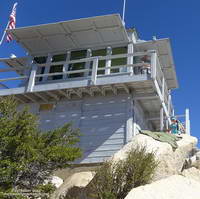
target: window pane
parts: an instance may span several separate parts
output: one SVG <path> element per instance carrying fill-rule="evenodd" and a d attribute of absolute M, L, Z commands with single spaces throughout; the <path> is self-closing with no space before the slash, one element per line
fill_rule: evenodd
<path fill-rule="evenodd" d="M 81 63 L 70 64 L 69 66 L 69 71 L 81 70 L 85 68 L 85 62 L 83 62 Z M 69 74 L 69 78 L 79 77 L 83 77 L 84 75 L 84 73 L 76 73 L 74 74 Z"/>
<path fill-rule="evenodd" d="M 51 66 L 50 69 L 50 73 L 62 72 L 63 70 L 63 65 L 57 65 L 55 66 Z M 54 75 L 56 76 L 52 76 L 48 77 L 48 79 L 57 80 L 58 79 L 62 79 L 63 75 Z"/>
<path fill-rule="evenodd" d="M 66 54 L 60 54 L 58 55 L 54 55 L 52 58 L 52 62 L 56 62 L 65 61 L 67 56 Z"/>
<path fill-rule="evenodd" d="M 74 60 L 84 58 L 86 58 L 87 52 L 87 50 L 83 50 L 79 51 L 72 51 L 71 54 L 71 58 L 69 59 Z"/>
<path fill-rule="evenodd" d="M 45 68 L 46 67 L 37 67 L 37 74 L 44 74 Z M 35 80 L 38 81 L 42 81 L 43 77 L 39 77 Z"/>
<path fill-rule="evenodd" d="M 118 47 L 116 48 L 112 48 L 112 53 L 113 55 L 122 54 L 126 54 L 127 52 L 127 47 Z"/>
<path fill-rule="evenodd" d="M 36 63 L 41 64 L 46 63 L 47 59 L 47 56 L 42 56 L 44 57 L 35 57 L 34 60 Z"/>
<path fill-rule="evenodd" d="M 98 49 L 100 50 L 96 50 L 92 51 L 92 56 L 106 56 L 107 52 L 106 53 L 106 49 Z"/>

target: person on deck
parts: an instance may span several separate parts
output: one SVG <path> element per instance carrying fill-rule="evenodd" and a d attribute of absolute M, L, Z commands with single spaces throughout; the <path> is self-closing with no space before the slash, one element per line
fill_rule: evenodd
<path fill-rule="evenodd" d="M 141 73 L 144 74 L 150 74 L 151 72 L 151 63 L 150 65 L 151 62 L 150 57 L 148 55 L 144 55 L 141 59 L 141 60 L 144 64 L 141 70 Z"/>
<path fill-rule="evenodd" d="M 170 133 L 173 134 L 181 134 L 181 132 L 179 130 L 179 125 L 177 119 L 174 117 L 172 117 L 171 120 L 172 123 L 171 124 L 168 131 L 172 132 Z"/>

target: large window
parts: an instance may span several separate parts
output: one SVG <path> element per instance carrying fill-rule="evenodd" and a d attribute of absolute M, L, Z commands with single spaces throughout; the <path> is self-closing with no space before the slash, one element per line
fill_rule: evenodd
<path fill-rule="evenodd" d="M 92 55 L 93 57 L 98 56 L 106 56 L 107 52 L 106 49 L 100 49 L 98 50 L 94 50 L 92 51 Z M 106 60 L 99 60 L 98 67 L 99 68 L 104 68 L 106 65 Z M 105 70 L 99 70 L 97 74 L 99 75 L 100 74 L 105 74 Z"/>
<path fill-rule="evenodd" d="M 84 58 L 86 58 L 87 54 L 87 50 L 83 50 L 79 51 L 73 51 L 71 52 L 71 56 L 70 60 L 76 60 Z M 80 62 L 82 63 L 78 63 L 70 64 L 69 67 L 69 71 L 80 70 L 85 69 L 85 62 Z M 84 75 L 84 73 L 74 73 L 76 74 L 71 74 L 67 76 L 70 78 L 79 77 L 83 77 Z"/>
<path fill-rule="evenodd" d="M 47 56 L 43 56 L 37 57 L 34 58 L 34 62 L 37 64 L 44 64 L 44 66 L 40 66 L 37 70 L 37 74 L 44 74 L 45 72 L 50 73 L 58 73 L 63 72 L 63 70 L 64 64 L 67 58 L 67 53 L 65 53 L 61 54 L 53 55 L 51 60 L 50 63 L 47 63 Z M 123 67 L 119 69 L 113 68 L 112 70 L 112 67 L 117 66 L 126 66 L 127 64 L 127 57 L 123 57 L 125 58 L 115 58 L 111 59 L 111 68 L 110 73 L 115 73 L 123 71 Z M 82 70 L 86 68 L 92 69 L 92 65 L 93 63 L 92 61 L 88 62 L 82 61 L 84 62 L 76 63 L 72 63 L 68 65 L 68 71 L 71 71 Z M 81 50 L 77 51 L 71 51 L 70 54 L 69 61 L 78 60 L 86 58 L 88 53 L 87 54 L 88 50 Z M 94 57 L 103 57 L 107 56 L 107 48 L 103 48 L 103 49 L 92 50 L 91 52 L 91 56 Z M 123 47 L 116 47 L 111 49 L 111 51 L 110 55 L 114 55 L 127 54 L 127 47 L 125 46 Z M 100 75 L 105 75 L 106 59 L 103 58 L 103 60 L 99 60 L 98 65 L 98 69 L 105 68 L 101 70 L 98 70 L 97 74 Z M 55 76 L 44 77 L 40 77 L 35 81 L 50 80 L 56 80 L 63 79 L 63 75 L 53 75 Z M 82 77 L 85 75 L 91 75 L 91 70 L 88 74 L 88 72 L 82 72 L 71 74 L 65 75 L 65 77 L 70 78 Z M 57 64 L 58 65 L 53 65 L 53 64 Z M 57 63 L 60 62 L 62 63 Z M 45 65 L 48 64 L 50 65 Z M 50 68 L 45 68 L 48 67 Z"/>
<path fill-rule="evenodd" d="M 34 62 L 37 64 L 45 64 L 47 60 L 47 56 L 43 56 L 41 57 L 34 57 Z M 46 67 L 38 67 L 37 70 L 37 74 L 44 74 L 45 68 Z M 42 81 L 43 79 L 43 77 L 40 77 L 35 80 L 37 81 Z"/>
<path fill-rule="evenodd" d="M 116 58 L 111 60 L 111 67 L 113 66 L 117 66 L 124 65 L 124 67 L 127 63 L 127 59 L 126 57 L 124 58 Z M 113 48 L 112 51 L 112 55 L 125 54 L 127 54 L 127 47 L 116 47 L 118 48 Z M 119 72 L 119 69 L 111 69 L 111 73 L 115 73 Z"/>

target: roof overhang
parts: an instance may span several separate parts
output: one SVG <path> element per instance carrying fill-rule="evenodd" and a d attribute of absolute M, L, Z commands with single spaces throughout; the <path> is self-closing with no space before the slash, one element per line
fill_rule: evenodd
<path fill-rule="evenodd" d="M 119 14 L 114 14 L 110 15 L 100 16 L 67 21 L 55 23 L 34 26 L 7 30 L 20 45 L 24 48 L 32 55 L 36 55 L 48 53 L 61 52 L 68 50 L 77 49 L 83 49 L 93 47 L 113 45 L 120 44 L 125 44 L 129 42 L 128 35 L 124 26 L 121 18 Z"/>
<path fill-rule="evenodd" d="M 27 65 L 28 57 L 22 57 L 18 58 L 0 58 L 0 63 L 4 63 L 3 64 L 12 68 L 19 74 L 22 75 L 24 72 L 24 67 Z"/>
<path fill-rule="evenodd" d="M 167 82 L 168 88 L 171 89 L 178 88 L 178 84 L 176 72 L 173 58 L 172 53 L 170 42 L 171 41 L 167 38 L 168 39 L 162 39 L 147 41 L 140 41 L 136 43 L 135 44 L 136 50 L 139 51 L 152 50 L 156 50 L 158 54 L 158 55 L 161 65 L 163 71 Z"/>

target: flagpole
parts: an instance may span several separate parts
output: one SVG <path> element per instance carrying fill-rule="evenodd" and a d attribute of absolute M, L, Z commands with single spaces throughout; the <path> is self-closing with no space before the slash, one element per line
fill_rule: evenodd
<path fill-rule="evenodd" d="M 14 3 L 11 13 L 9 17 L 9 19 L 7 25 L 5 29 L 2 37 L 0 42 L 0 46 L 3 42 L 4 38 L 6 34 L 6 31 L 8 28 L 11 29 L 10 27 L 9 26 L 11 22 L 11 16 L 12 17 L 12 21 L 14 17 L 14 22 L 11 23 L 13 23 L 14 23 L 14 26 L 13 28 L 12 26 L 12 29 L 15 28 L 16 18 L 16 7 L 18 3 L 16 3 L 18 2 Z M 13 25 L 13 24 L 11 25 L 13 26 Z"/>
<path fill-rule="evenodd" d="M 1 45 L 3 41 L 6 34 L 6 31 L 9 25 L 9 20 L 7 24 L 7 25 L 4 31 L 3 35 L 1 39 L 0 44 Z"/>
<path fill-rule="evenodd" d="M 126 5 L 126 0 L 124 0 L 123 11 L 123 17 L 122 17 L 124 24 L 125 22 L 125 17 Z"/>

